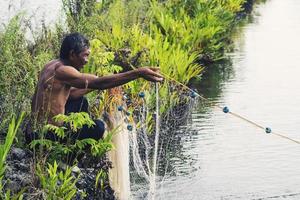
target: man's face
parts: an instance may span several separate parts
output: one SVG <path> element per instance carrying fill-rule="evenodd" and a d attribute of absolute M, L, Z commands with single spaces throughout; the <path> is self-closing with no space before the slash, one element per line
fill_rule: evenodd
<path fill-rule="evenodd" d="M 83 48 L 85 49 L 78 54 L 79 55 L 74 54 L 73 59 L 74 66 L 79 69 L 83 68 L 84 65 L 87 64 L 89 55 L 90 53 L 90 49 L 88 48 Z"/>

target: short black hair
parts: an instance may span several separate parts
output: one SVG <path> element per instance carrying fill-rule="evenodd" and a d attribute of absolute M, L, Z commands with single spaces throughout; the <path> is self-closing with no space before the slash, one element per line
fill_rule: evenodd
<path fill-rule="evenodd" d="M 89 41 L 86 37 L 79 33 L 72 33 L 67 35 L 66 35 L 63 40 L 62 43 L 60 50 L 60 56 L 58 56 L 62 59 L 68 59 L 69 55 L 69 53 L 73 50 L 77 55 L 81 52 L 86 48 L 89 48 Z"/>

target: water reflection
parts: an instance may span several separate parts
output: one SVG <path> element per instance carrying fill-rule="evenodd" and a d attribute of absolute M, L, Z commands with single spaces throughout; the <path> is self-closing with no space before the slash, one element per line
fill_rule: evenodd
<path fill-rule="evenodd" d="M 210 99 L 218 99 L 223 90 L 224 82 L 227 82 L 234 79 L 235 75 L 235 74 L 234 70 L 232 66 L 232 62 L 231 58 L 228 58 L 221 63 L 217 63 L 213 65 L 207 67 L 204 74 L 203 73 L 202 79 L 200 84 L 194 83 L 193 86 L 195 88 L 204 96 Z"/>

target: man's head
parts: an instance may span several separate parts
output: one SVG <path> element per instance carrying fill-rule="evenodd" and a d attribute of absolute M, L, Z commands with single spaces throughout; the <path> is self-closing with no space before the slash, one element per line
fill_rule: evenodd
<path fill-rule="evenodd" d="M 71 65 L 77 68 L 82 68 L 84 64 L 86 64 L 90 53 L 89 46 L 89 42 L 87 38 L 86 38 L 82 35 L 78 33 L 72 33 L 68 35 L 63 39 L 63 40 L 60 51 L 60 59 L 69 61 Z"/>

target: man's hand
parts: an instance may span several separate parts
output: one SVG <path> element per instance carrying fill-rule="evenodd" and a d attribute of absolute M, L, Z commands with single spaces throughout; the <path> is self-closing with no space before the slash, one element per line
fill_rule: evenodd
<path fill-rule="evenodd" d="M 140 76 L 146 80 L 154 82 L 162 82 L 163 80 L 163 76 L 159 73 L 160 69 L 155 67 L 141 67 L 136 70 L 139 72 Z"/>

